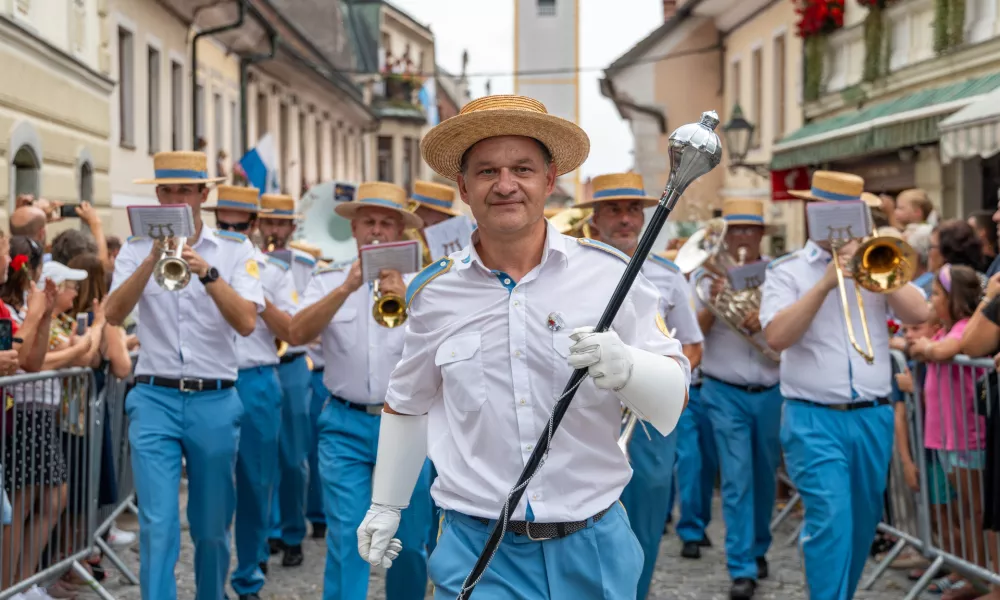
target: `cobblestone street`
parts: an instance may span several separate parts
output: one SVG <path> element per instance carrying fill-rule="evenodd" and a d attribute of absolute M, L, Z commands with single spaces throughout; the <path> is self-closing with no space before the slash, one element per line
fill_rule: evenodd
<path fill-rule="evenodd" d="M 710 526 L 709 536 L 717 545 L 704 549 L 701 560 L 680 559 L 680 544 L 673 534 L 664 536 L 651 592 L 648 600 L 727 600 L 730 582 L 726 570 L 722 546 L 724 535 L 719 503 L 716 499 L 715 518 Z M 324 548 L 322 541 L 309 538 L 304 543 L 305 563 L 300 567 L 292 569 L 280 567 L 280 557 L 272 557 L 270 578 L 263 591 L 263 598 L 271 600 L 301 600 L 321 598 L 324 561 Z M 770 577 L 762 583 L 755 598 L 761 600 L 786 600 L 806 598 L 803 574 L 795 545 L 789 545 L 787 541 L 794 530 L 786 521 L 779 530 L 769 555 Z M 903 572 L 891 570 L 877 582 L 874 591 L 858 591 L 855 600 L 895 600 L 902 597 L 908 588 Z M 189 536 L 185 530 L 180 563 L 177 572 L 179 598 L 186 600 L 194 597 L 193 552 Z M 118 600 L 140 600 L 139 588 L 120 582 L 117 572 L 109 571 L 106 587 Z M 382 573 L 374 572 L 371 579 L 369 599 L 384 598 Z M 134 549 L 124 551 L 121 556 L 138 574 L 138 552 Z M 134 519 L 123 518 L 119 525 L 127 529 L 134 529 Z M 88 600 L 97 596 L 87 595 Z"/>

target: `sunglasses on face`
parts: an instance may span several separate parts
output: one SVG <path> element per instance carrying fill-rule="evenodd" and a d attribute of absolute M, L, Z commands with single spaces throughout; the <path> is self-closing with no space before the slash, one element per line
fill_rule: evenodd
<path fill-rule="evenodd" d="M 236 223 L 231 223 L 223 221 L 217 221 L 218 227 L 223 230 L 240 232 L 244 232 L 250 229 L 251 224 L 250 222 Z"/>

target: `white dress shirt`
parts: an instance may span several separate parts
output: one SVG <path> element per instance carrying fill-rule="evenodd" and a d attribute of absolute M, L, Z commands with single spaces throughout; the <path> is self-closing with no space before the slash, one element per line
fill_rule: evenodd
<path fill-rule="evenodd" d="M 838 289 L 834 288 L 827 296 L 801 339 L 782 353 L 780 369 L 781 391 L 785 398 L 802 399 L 825 404 L 845 403 L 888 396 L 891 390 L 891 365 L 888 346 L 887 299 L 885 295 L 861 290 L 874 354 L 874 363 L 870 365 L 850 345 Z M 768 267 L 761 300 L 760 321 L 765 329 L 779 312 L 798 300 L 821 280 L 831 259 L 831 254 L 810 240 L 803 249 L 773 261 Z M 853 279 L 845 274 L 846 293 L 855 335 L 860 345 L 865 347 Z"/>
<path fill-rule="evenodd" d="M 266 255 L 261 250 L 256 249 L 256 259 L 260 267 L 260 275 L 265 298 L 279 310 L 294 315 L 297 310 L 299 297 L 294 282 L 290 266 L 280 259 Z M 256 327 L 253 333 L 244 340 L 239 342 L 237 352 L 239 369 L 263 366 L 277 365 L 279 361 L 276 351 L 275 336 L 264 321 L 258 314 Z"/>
<path fill-rule="evenodd" d="M 374 300 L 371 284 L 364 284 L 348 297 L 321 334 L 321 344 L 325 366 L 323 382 L 332 395 L 356 404 L 383 404 L 390 376 L 403 351 L 404 327 L 388 328 L 378 325 L 372 314 Z M 302 303 L 303 307 L 316 303 L 346 281 L 350 269 L 332 267 L 318 270 L 310 282 Z M 405 283 L 414 278 L 411 274 L 403 277 Z"/>
<path fill-rule="evenodd" d="M 296 290 L 300 299 L 304 297 L 310 281 L 316 268 L 316 259 L 310 254 L 298 249 L 293 248 L 289 248 L 291 255 L 290 269 Z M 290 355 L 307 352 L 308 346 L 292 346 L 287 349 L 287 354 Z"/>
<path fill-rule="evenodd" d="M 429 454 L 438 472 L 431 494 L 440 507 L 479 517 L 495 518 L 548 422 L 549 414 L 573 371 L 567 363 L 573 328 L 596 325 L 625 270 L 624 254 L 587 246 L 548 227 L 542 262 L 517 282 L 484 266 L 472 245 L 426 269 L 411 285 L 405 348 L 390 382 L 386 403 L 400 414 L 429 414 Z M 552 443 L 545 465 L 532 480 L 512 517 L 523 521 L 528 500 L 537 523 L 584 520 L 614 503 L 631 477 L 631 468 L 617 444 L 621 426 L 621 403 L 613 392 L 598 389 L 588 377 L 581 385 Z M 612 324 L 625 344 L 678 359 L 688 378 L 691 369 L 678 341 L 667 336 L 657 325 L 660 298 L 654 286 L 640 274 Z M 427 283 L 427 273 L 450 260 L 450 269 Z"/>
<path fill-rule="evenodd" d="M 675 336 L 677 340 L 686 345 L 703 343 L 704 337 L 696 317 L 687 281 L 675 264 L 664 258 L 651 254 L 643 265 L 641 272 L 659 291 L 662 299 L 660 312 L 663 314 L 668 327 L 676 329 Z"/>
<path fill-rule="evenodd" d="M 717 317 L 706 337 L 701 369 L 704 375 L 737 386 L 764 386 L 771 387 L 779 382 L 779 365 L 765 357 L 744 338 Z M 700 312 L 705 306 L 697 294 L 696 287 L 700 279 L 703 297 L 709 298 L 712 281 L 712 276 L 701 277 L 706 271 L 702 267 L 692 273 L 690 285 L 696 309 Z M 754 337 L 766 346 L 763 333 L 760 332 Z"/>
<path fill-rule="evenodd" d="M 139 357 L 135 373 L 170 378 L 236 379 L 238 365 L 236 346 L 239 334 L 228 324 L 196 275 L 192 273 L 191 280 L 183 290 L 172 292 L 163 289 L 150 277 L 138 303 L 140 322 L 137 332 L 140 343 Z M 192 247 L 207 263 L 219 271 L 220 279 L 226 281 L 241 297 L 254 303 L 258 313 L 264 309 L 264 296 L 253 245 L 242 235 L 214 230 L 203 224 L 201 235 Z M 124 245 L 116 259 L 111 293 L 118 289 L 134 272 L 151 251 L 153 239 L 132 237 Z"/>

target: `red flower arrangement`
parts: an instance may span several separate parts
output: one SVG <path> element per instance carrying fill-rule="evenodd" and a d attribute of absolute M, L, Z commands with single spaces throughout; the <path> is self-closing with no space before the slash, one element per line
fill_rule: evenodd
<path fill-rule="evenodd" d="M 888 332 L 890 336 L 895 336 L 899 332 L 901 328 L 901 323 L 891 318 L 887 319 Z"/>
<path fill-rule="evenodd" d="M 27 265 L 28 261 L 28 257 L 22 253 L 18 255 L 14 256 L 10 264 L 10 268 L 14 271 L 19 271 L 25 269 Z"/>
<path fill-rule="evenodd" d="M 797 24 L 798 35 L 802 38 L 806 38 L 830 33 L 842 27 L 844 23 L 845 0 L 794 0 L 796 4 L 796 12 L 799 16 Z"/>

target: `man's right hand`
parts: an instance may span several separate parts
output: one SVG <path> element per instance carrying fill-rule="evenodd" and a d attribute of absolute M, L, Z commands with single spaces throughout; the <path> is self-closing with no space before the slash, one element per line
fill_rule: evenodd
<path fill-rule="evenodd" d="M 363 283 L 362 276 L 362 270 L 360 260 L 356 260 L 351 266 L 347 277 L 342 285 L 350 292 L 352 293 L 360 288 Z"/>
<path fill-rule="evenodd" d="M 394 537 L 399 528 L 401 509 L 377 504 L 372 504 L 361 524 L 357 531 L 359 555 L 372 566 L 391 567 L 392 563 L 397 557 L 402 548 L 401 540 Z"/>
<path fill-rule="evenodd" d="M 710 292 L 710 298 L 713 303 L 716 301 L 717 297 L 722 291 L 725 285 L 725 281 L 720 277 L 715 277 L 711 279 Z"/>
<path fill-rule="evenodd" d="M 19 359 L 18 350 L 13 350 L 0 351 L 0 376 L 7 376 L 14 375 L 19 367 Z"/>

